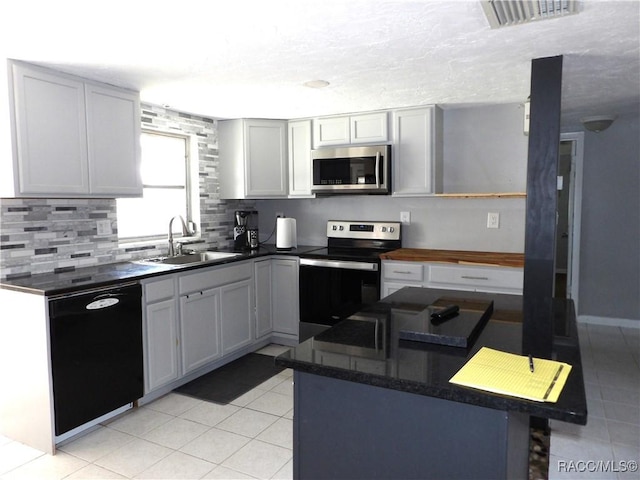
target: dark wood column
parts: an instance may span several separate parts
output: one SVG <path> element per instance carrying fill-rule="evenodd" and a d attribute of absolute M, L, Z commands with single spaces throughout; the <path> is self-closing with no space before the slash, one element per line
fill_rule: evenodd
<path fill-rule="evenodd" d="M 530 122 L 528 151 L 524 281 L 523 302 L 523 353 L 545 358 L 551 358 L 553 331 L 552 299 L 553 293 L 556 223 L 557 197 L 557 178 L 560 136 L 561 91 L 562 87 L 562 56 L 533 59 L 531 75 Z"/>

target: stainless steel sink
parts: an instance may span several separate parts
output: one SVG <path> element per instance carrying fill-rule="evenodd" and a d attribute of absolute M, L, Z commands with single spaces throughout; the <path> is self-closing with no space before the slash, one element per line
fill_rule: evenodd
<path fill-rule="evenodd" d="M 200 263 L 213 262 L 219 260 L 230 258 L 240 255 L 240 253 L 209 251 L 179 255 L 175 256 L 158 257 L 140 260 L 141 263 L 149 263 L 173 265 L 186 265 Z"/>

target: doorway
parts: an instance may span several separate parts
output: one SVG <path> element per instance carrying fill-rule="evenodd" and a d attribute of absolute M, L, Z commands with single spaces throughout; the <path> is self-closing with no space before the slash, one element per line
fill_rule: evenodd
<path fill-rule="evenodd" d="M 554 296 L 573 299 L 577 310 L 579 259 L 580 211 L 582 188 L 582 163 L 584 136 L 582 132 L 562 134 L 559 150 L 557 204 L 557 218 L 555 263 Z"/>

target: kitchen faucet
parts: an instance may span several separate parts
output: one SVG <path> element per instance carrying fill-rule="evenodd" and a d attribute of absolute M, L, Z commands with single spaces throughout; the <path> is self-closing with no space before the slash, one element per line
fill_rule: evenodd
<path fill-rule="evenodd" d="M 171 257 L 176 255 L 176 249 L 174 245 L 173 239 L 172 226 L 173 221 L 177 218 L 180 219 L 182 227 L 182 232 L 183 236 L 187 236 L 191 234 L 188 228 L 184 219 L 181 215 L 177 215 L 170 219 L 169 226 L 168 239 L 169 247 L 169 251 L 168 255 Z"/>

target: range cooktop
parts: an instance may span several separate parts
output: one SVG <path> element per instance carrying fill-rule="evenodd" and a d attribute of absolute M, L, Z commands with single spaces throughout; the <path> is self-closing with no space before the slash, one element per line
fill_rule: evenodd
<path fill-rule="evenodd" d="M 328 220 L 327 225 L 327 247 L 303 254 L 304 258 L 318 258 L 342 260 L 378 260 L 380 254 L 401 248 L 401 222 L 359 221 L 348 221 Z"/>

